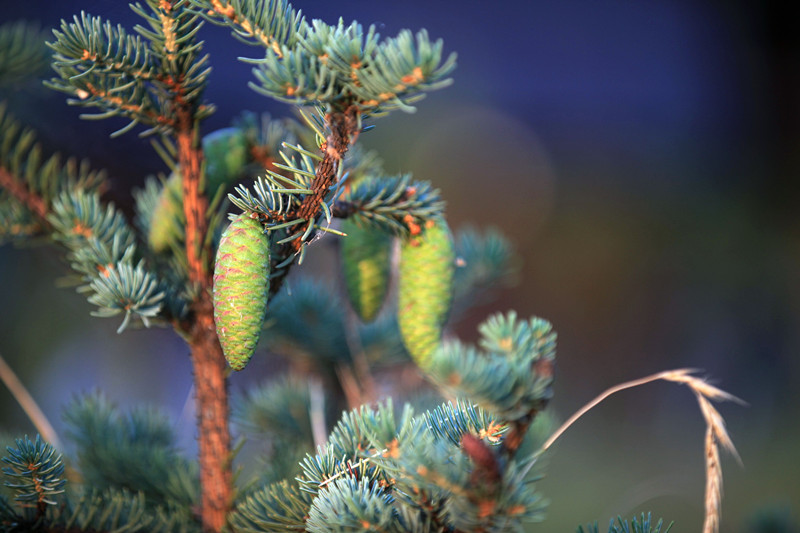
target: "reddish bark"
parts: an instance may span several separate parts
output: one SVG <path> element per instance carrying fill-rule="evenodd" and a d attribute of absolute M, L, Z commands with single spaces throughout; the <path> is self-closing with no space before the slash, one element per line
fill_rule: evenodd
<path fill-rule="evenodd" d="M 25 183 L 9 172 L 4 168 L 0 167 L 0 187 L 5 189 L 18 201 L 37 216 L 40 220 L 45 221 L 49 210 L 45 201 L 38 195 L 30 190 Z"/>
<path fill-rule="evenodd" d="M 228 423 L 229 410 L 225 360 L 216 332 L 211 298 L 212 278 L 208 263 L 209 251 L 203 249 L 208 227 L 207 215 L 208 199 L 200 188 L 201 168 L 203 154 L 198 142 L 199 136 L 189 112 L 180 117 L 176 138 L 182 179 L 184 213 L 186 218 L 186 250 L 190 281 L 198 286 L 197 299 L 193 302 L 191 321 L 187 329 L 193 367 L 197 409 L 198 438 L 201 496 L 200 516 L 204 531 L 216 533 L 222 530 L 232 503 L 233 494 L 230 455 L 231 438 Z"/>

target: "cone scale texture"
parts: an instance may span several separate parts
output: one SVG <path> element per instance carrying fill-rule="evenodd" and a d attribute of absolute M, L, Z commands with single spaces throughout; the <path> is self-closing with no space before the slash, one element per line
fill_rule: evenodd
<path fill-rule="evenodd" d="M 223 234 L 217 253 L 214 273 L 213 288 L 214 315 L 217 332 L 225 357 L 232 369 L 239 370 L 244 368 L 254 353 L 264 322 L 269 291 L 269 241 L 258 221 L 243 213 L 230 224 Z"/>
<path fill-rule="evenodd" d="M 374 320 L 382 306 L 388 291 L 391 267 L 391 237 L 384 232 L 374 228 L 360 226 L 346 219 L 341 228 L 348 235 L 342 241 L 341 253 L 343 265 L 343 272 L 348 296 L 353 309 L 364 323 Z"/>
<path fill-rule="evenodd" d="M 446 222 L 441 218 L 427 224 L 421 235 L 408 239 L 401 246 L 400 261 L 398 305 L 398 322 L 403 340 L 411 356 L 420 367 L 425 368 L 430 361 L 432 355 L 441 342 L 442 329 L 450 309 L 452 298 L 455 255 L 452 237 Z"/>

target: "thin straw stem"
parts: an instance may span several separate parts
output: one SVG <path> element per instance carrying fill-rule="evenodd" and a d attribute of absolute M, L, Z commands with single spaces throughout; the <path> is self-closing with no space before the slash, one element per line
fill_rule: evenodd
<path fill-rule="evenodd" d="M 0 354 L 0 378 L 20 405 L 39 433 L 43 438 L 57 449 L 61 448 L 60 441 L 53 427 L 30 393 L 19 379 L 16 374 Z"/>

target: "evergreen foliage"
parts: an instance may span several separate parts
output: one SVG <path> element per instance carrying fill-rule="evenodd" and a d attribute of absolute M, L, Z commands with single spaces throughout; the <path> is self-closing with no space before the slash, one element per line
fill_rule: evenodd
<path fill-rule="evenodd" d="M 0 104 L 0 199 L 0 242 L 34 236 L 48 229 L 47 217 L 50 205 L 60 194 L 84 190 L 95 191 L 101 188 L 106 177 L 104 172 L 92 169 L 86 160 L 81 162 L 71 158 L 63 162 L 57 153 L 43 160 L 42 148 L 37 141 L 35 132 L 29 128 L 25 128 L 8 113 L 5 102 Z"/>
<path fill-rule="evenodd" d="M 493 315 L 478 328 L 481 334 L 480 346 L 482 351 L 457 341 L 445 343 L 433 357 L 427 369 L 431 377 L 444 387 L 460 392 L 490 411 L 507 420 L 520 419 L 528 413 L 536 413 L 544 409 L 552 395 L 552 373 L 556 336 L 548 322 L 537 318 L 519 322 L 515 313 L 511 312 L 506 315 Z"/>
<path fill-rule="evenodd" d="M 44 73 L 49 65 L 49 56 L 42 30 L 37 26 L 23 21 L 6 23 L 0 26 L 0 86 L 13 85 Z"/>
<path fill-rule="evenodd" d="M 456 258 L 456 269 L 454 273 L 454 289 L 452 309 L 451 313 L 456 317 L 470 306 L 490 302 L 498 289 L 515 285 L 519 268 L 519 259 L 512 245 L 504 235 L 495 228 L 488 228 L 482 231 L 472 227 L 462 229 L 456 236 L 455 248 Z"/>
<path fill-rule="evenodd" d="M 27 436 L 22 439 L 17 439 L 15 448 L 7 447 L 8 455 L 3 457 L 2 462 L 7 465 L 3 467 L 2 472 L 6 480 L 5 485 L 16 492 L 15 501 L 35 506 L 40 513 L 44 510 L 46 505 L 56 505 L 53 496 L 64 492 L 63 488 L 67 481 L 63 479 L 64 467 L 60 456 L 52 446 L 42 441 L 38 435 L 33 442 Z"/>
<path fill-rule="evenodd" d="M 541 445 L 551 419 L 543 413 L 552 395 L 556 334 L 543 318 L 519 319 L 515 312 L 493 315 L 481 325 L 478 347 L 443 338 L 452 304 L 461 316 L 472 304 L 488 302 L 494 289 L 514 283 L 516 260 L 511 244 L 499 232 L 467 230 L 452 237 L 439 190 L 406 174 L 386 175 L 377 156 L 354 145 L 370 120 L 396 108 L 406 111 L 427 92 L 447 85 L 456 60 L 423 30 L 381 39 L 374 26 L 309 20 L 283 0 L 147 0 L 130 6 L 142 21 L 131 30 L 83 12 L 53 31 L 51 88 L 69 95 L 70 104 L 95 111 L 84 119 L 124 118 L 127 122 L 114 137 L 140 126 L 166 165 L 136 193 L 134 223 L 103 196 L 105 173 L 55 155 L 45 159 L 32 131 L 23 128 L 0 107 L 0 240 L 43 236 L 62 247 L 96 316 L 123 316 L 120 332 L 130 323 L 171 325 L 191 346 L 197 396 L 200 449 L 197 463 L 180 455 L 169 421 L 151 408 L 122 413 L 100 393 L 76 398 L 65 410 L 79 474 L 68 486 L 60 454 L 39 438 L 18 440 L 8 451 L 2 476 L 16 499 L 0 498 L 0 531 L 136 532 L 262 531 L 515 532 L 543 518 L 545 503 L 536 488 L 543 460 Z M 299 106 L 300 121 L 245 115 L 228 128 L 201 135 L 201 123 L 215 108 L 203 98 L 211 70 L 200 37 L 204 21 L 228 26 L 235 36 L 262 49 L 263 58 L 253 59 L 255 92 Z M 231 420 L 261 447 L 263 465 L 240 477 L 236 492 L 232 483 L 225 365 L 240 371 L 254 355 L 261 338 L 263 346 L 288 357 L 291 368 L 317 377 L 274 380 L 238 397 Z M 455 400 L 416 415 L 410 404 L 396 410 L 390 398 L 379 402 L 370 371 L 395 363 L 409 364 L 409 357 L 427 377 Z M 286 278 L 323 234 L 336 235 L 350 307 L 339 291 L 312 277 Z M 36 46 L 26 67 L 14 62 L 1 43 L 14 50 L 35 37 L 29 26 L 0 26 L 0 79 L 5 82 L 36 71 Z M 632 525 L 634 533 L 660 532 L 644 516 Z M 609 532 L 629 532 L 621 519 Z M 319 381 L 325 394 L 323 406 L 316 400 Z M 393 264 L 392 248 L 399 249 L 399 265 Z"/>
<path fill-rule="evenodd" d="M 124 414 L 100 393 L 75 398 L 66 408 L 64 417 L 69 429 L 68 436 L 76 444 L 78 451 L 76 457 L 84 482 L 95 490 L 125 490 L 143 494 L 149 502 L 169 502 L 187 508 L 197 502 L 196 466 L 181 456 L 178 450 L 171 424 L 164 416 L 150 408 L 140 408 Z"/>
<path fill-rule="evenodd" d="M 83 425 L 76 429 L 76 439 L 86 488 L 66 491 L 67 481 L 61 455 L 49 444 L 37 437 L 35 441 L 25 438 L 16 440 L 15 446 L 8 446 L 2 471 L 3 483 L 16 492 L 13 504 L 0 495 L 0 531 L 10 533 L 59 531 L 188 533 L 199 530 L 189 508 L 196 482 L 184 479 L 178 486 L 176 476 L 185 476 L 192 471 L 185 462 L 165 448 L 171 445 L 171 436 L 164 420 L 151 412 L 132 413 L 127 422 L 123 422 L 114 408 L 98 395 L 74 404 L 68 412 L 71 423 Z M 133 488 L 138 483 L 143 491 Z M 179 458 L 179 463 L 168 463 Z M 170 474 L 167 469 L 178 469 Z"/>
<path fill-rule="evenodd" d="M 121 26 L 85 13 L 74 17 L 72 22 L 63 21 L 59 30 L 53 30 L 56 40 L 49 44 L 54 52 L 52 65 L 58 77 L 50 80 L 47 86 L 71 95 L 70 104 L 99 110 L 94 114 L 83 114 L 83 118 L 100 119 L 118 116 L 128 119 L 129 123 L 112 135 L 120 135 L 140 124 L 148 127 L 142 135 L 171 134 L 178 128 L 181 113 L 170 94 L 179 82 L 181 87 L 180 105 L 196 109 L 196 119 L 200 120 L 213 112 L 213 107 L 202 103 L 202 96 L 210 70 L 207 56 L 201 55 L 202 42 L 194 39 L 201 25 L 199 18 L 188 9 L 185 2 L 163 2 L 147 0 L 144 7 L 138 3 L 130 5 L 146 24 L 134 27 L 136 35 L 131 34 Z"/>
<path fill-rule="evenodd" d="M 609 524 L 608 533 L 669 533 L 672 526 L 671 522 L 662 532 L 663 520 L 659 519 L 657 523 L 651 524 L 651 513 L 646 514 L 642 513 L 639 521 L 635 515 L 629 525 L 628 521 L 618 517 L 616 524 L 612 518 Z M 596 522 L 594 525 L 588 525 L 586 531 L 580 525 L 577 533 L 600 533 Z"/>

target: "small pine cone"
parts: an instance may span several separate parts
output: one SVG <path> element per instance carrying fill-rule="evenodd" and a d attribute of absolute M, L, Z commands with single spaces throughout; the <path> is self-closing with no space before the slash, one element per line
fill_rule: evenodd
<path fill-rule="evenodd" d="M 408 238 L 401 246 L 400 261 L 398 307 L 398 322 L 403 340 L 411 356 L 420 367 L 425 368 L 430 361 L 432 354 L 440 344 L 442 328 L 449 312 L 452 299 L 455 255 L 452 237 L 446 222 L 442 219 L 428 222 L 420 235 Z"/>
<path fill-rule="evenodd" d="M 152 213 L 149 226 L 148 243 L 153 251 L 160 253 L 167 252 L 174 247 L 182 247 L 184 238 L 184 230 L 185 220 L 183 212 L 183 206 L 182 179 L 179 171 L 174 171 L 167 179 L 162 189 Z"/>
<path fill-rule="evenodd" d="M 214 315 L 218 337 L 227 361 L 233 370 L 242 370 L 254 353 L 264 322 L 269 291 L 269 241 L 259 221 L 244 213 L 233 220 L 223 233 L 217 253 L 213 282 Z"/>
<path fill-rule="evenodd" d="M 203 146 L 206 163 L 205 193 L 212 198 L 220 187 L 235 180 L 241 176 L 247 164 L 248 144 L 243 131 L 232 127 L 218 130 L 210 133 L 203 138 Z M 149 227 L 148 242 L 152 250 L 158 253 L 168 252 L 176 246 L 183 247 L 185 219 L 183 212 L 183 197 L 181 171 L 177 169 L 169 176 L 164 185 L 152 214 Z"/>
<path fill-rule="evenodd" d="M 342 240 L 341 253 L 345 283 L 351 305 L 362 321 L 366 323 L 374 320 L 383 304 L 388 290 L 391 267 L 391 249 L 392 239 L 388 234 L 376 228 L 360 226 L 349 220 L 344 220 L 342 230 L 348 235 Z"/>
<path fill-rule="evenodd" d="M 249 149 L 248 142 L 244 133 L 241 129 L 234 127 L 228 127 L 211 132 L 203 138 L 203 148 L 206 161 L 206 192 L 213 197 L 219 187 L 237 180 L 242 176 L 244 169 L 248 162 L 248 155 Z"/>

